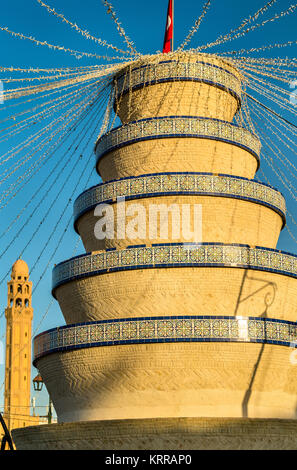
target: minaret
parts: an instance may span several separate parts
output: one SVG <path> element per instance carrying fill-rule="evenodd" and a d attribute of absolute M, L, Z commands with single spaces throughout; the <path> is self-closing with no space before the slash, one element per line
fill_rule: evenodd
<path fill-rule="evenodd" d="M 9 430 L 20 427 L 24 427 L 33 424 L 30 414 L 30 395 L 31 373 L 31 326 L 33 317 L 32 298 L 32 283 L 29 279 L 29 268 L 25 261 L 18 259 L 13 265 L 11 275 L 11 279 L 8 283 L 8 297 L 7 308 L 5 309 L 6 325 L 6 352 L 5 375 L 4 416 Z"/>

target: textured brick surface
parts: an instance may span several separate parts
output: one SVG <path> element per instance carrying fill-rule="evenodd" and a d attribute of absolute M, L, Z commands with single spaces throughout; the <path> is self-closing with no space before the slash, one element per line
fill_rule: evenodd
<path fill-rule="evenodd" d="M 292 349 L 285 346 L 238 343 L 206 343 L 178 343 L 105 346 L 51 354 L 38 360 L 37 365 L 51 395 L 60 422 L 79 421 L 101 419 L 124 419 L 139 418 L 196 416 L 237 417 L 259 417 L 296 418 L 296 367 L 289 362 Z"/>
<path fill-rule="evenodd" d="M 282 224 L 280 215 L 268 207 L 255 203 L 238 199 L 210 196 L 163 196 L 148 198 L 137 199 L 125 202 L 126 212 L 133 204 L 140 204 L 144 206 L 147 215 L 145 223 L 147 238 L 127 238 L 123 240 L 118 238 L 101 240 L 96 239 L 94 232 L 95 225 L 99 218 L 94 216 L 94 209 L 81 217 L 77 224 L 78 231 L 83 241 L 86 252 L 95 251 L 113 247 L 121 249 L 131 245 L 150 243 L 174 243 L 187 241 L 183 237 L 176 239 L 172 239 L 172 220 L 170 212 L 168 217 L 169 223 L 168 238 L 162 238 L 149 239 L 149 208 L 151 204 L 164 204 L 168 207 L 172 204 L 179 204 L 180 212 L 180 220 L 182 220 L 182 204 L 189 204 L 191 208 L 191 230 L 193 230 L 194 215 L 193 204 L 202 204 L 202 242 L 236 243 L 275 248 L 277 243 Z M 114 212 L 114 230 L 117 234 L 117 204 L 112 205 Z M 138 215 L 136 214 L 126 218 L 127 224 Z M 158 218 L 157 233 L 160 234 L 160 218 Z"/>
<path fill-rule="evenodd" d="M 109 153 L 99 160 L 98 169 L 103 181 L 107 181 L 128 176 L 133 176 L 152 173 L 169 172 L 185 172 L 189 171 L 200 172 L 219 173 L 245 177 L 250 179 L 254 177 L 257 169 L 257 162 L 255 157 L 247 151 L 243 149 L 228 143 L 212 140 L 187 137 L 188 138 L 166 138 L 149 140 L 138 142 L 131 144 Z"/>
<path fill-rule="evenodd" d="M 123 123 L 147 117 L 178 115 L 188 115 L 210 117 L 231 121 L 233 118 L 238 106 L 237 100 L 228 92 L 213 86 L 203 83 L 195 82 L 177 81 L 172 83 L 168 82 L 147 86 L 143 88 L 126 94 L 117 101 L 116 100 L 115 106 Z M 205 54 L 193 54 L 177 53 L 169 58 L 182 63 L 187 63 L 199 61 L 207 63 L 226 70 L 237 77 L 241 82 L 242 76 L 228 61 Z M 152 64 L 164 60 L 161 55 L 142 60 L 140 65 Z M 120 73 L 126 75 L 125 83 L 130 83 L 129 73 L 131 69 L 128 65 L 128 68 Z M 212 77 L 204 77 L 208 80 Z"/>
<path fill-rule="evenodd" d="M 101 421 L 41 426 L 15 430 L 13 436 L 19 450 L 129 450 L 261 450 L 296 450 L 297 444 L 297 420 L 260 419 L 204 418 L 180 418 L 178 419 L 157 419 L 139 420 Z"/>
<path fill-rule="evenodd" d="M 283 275 L 253 270 L 247 270 L 236 268 L 209 268 L 205 267 L 193 268 L 180 268 L 146 269 L 142 270 L 122 271 L 95 276 L 75 281 L 62 285 L 56 289 L 56 295 L 67 324 L 71 323 L 105 319 L 150 316 L 179 315 L 228 315 L 259 316 L 267 313 L 267 317 L 296 321 L 297 285 L 297 279 Z"/>
<path fill-rule="evenodd" d="M 127 93 L 115 103 L 117 111 L 120 118 L 123 123 L 140 119 L 152 117 L 169 116 L 197 116 L 215 118 L 227 121 L 232 121 L 238 107 L 237 99 L 227 92 L 213 86 L 197 82 L 187 82 L 183 82 L 163 83 L 147 86 L 131 93 Z"/>

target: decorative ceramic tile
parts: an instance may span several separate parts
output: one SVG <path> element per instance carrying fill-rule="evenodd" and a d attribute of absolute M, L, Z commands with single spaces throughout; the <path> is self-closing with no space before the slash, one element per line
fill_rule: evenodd
<path fill-rule="evenodd" d="M 96 149 L 97 161 L 106 154 L 118 148 L 140 141 L 161 138 L 191 137 L 207 139 L 213 139 L 219 141 L 223 141 L 238 146 L 247 150 L 259 160 L 261 144 L 259 139 L 247 129 L 232 123 L 215 119 L 186 116 L 175 116 L 173 117 L 160 117 L 145 119 L 129 123 L 114 129 L 102 136 L 96 143 Z"/>
<path fill-rule="evenodd" d="M 139 339 L 141 340 L 154 338 L 155 337 L 155 333 L 156 327 L 155 323 L 153 320 L 149 320 L 141 319 L 143 320 L 139 321 Z"/>
<path fill-rule="evenodd" d="M 251 248 L 245 245 L 205 243 L 196 246 L 184 244 L 166 244 L 143 247 L 136 246 L 117 251 L 104 251 L 92 254 L 81 255 L 61 263 L 53 268 L 53 294 L 56 287 L 62 284 L 78 279 L 102 274 L 116 270 L 152 268 L 156 266 L 159 268 L 184 267 L 194 266 L 198 268 L 202 266 L 215 267 L 231 267 L 257 269 L 270 272 L 275 272 L 297 278 L 297 256 L 266 248 Z"/>
<path fill-rule="evenodd" d="M 150 264 L 152 264 L 153 256 L 152 250 L 149 248 L 139 248 L 137 251 L 137 264 L 140 266 Z"/>
<path fill-rule="evenodd" d="M 83 347 L 94 347 L 127 344 L 162 342 L 190 341 L 197 342 L 201 341 L 242 342 L 256 342 L 266 344 L 274 344 L 297 347 L 297 323 L 274 319 L 253 317 L 249 318 L 238 317 L 196 316 L 176 316 L 174 317 L 158 317 L 121 319 L 117 320 L 106 320 L 87 323 L 83 325 L 70 325 L 44 332 L 37 336 L 34 340 L 34 361 L 45 355 L 59 351 L 72 350 Z M 63 336 L 63 344 L 58 340 Z"/>
<path fill-rule="evenodd" d="M 134 323 L 136 322 L 130 321 L 132 322 L 124 322 L 121 327 L 122 331 L 122 337 L 124 340 L 128 340 L 135 339 L 138 337 L 138 324 Z"/>
<path fill-rule="evenodd" d="M 95 186 L 82 193 L 76 200 L 74 204 L 74 218 L 75 222 L 84 213 L 92 210 L 99 204 L 109 203 L 112 201 L 116 202 L 117 197 L 125 196 L 126 200 L 138 198 L 143 198 L 155 195 L 162 196 L 173 194 L 178 195 L 184 195 L 188 194 L 200 196 L 207 195 L 226 197 L 231 197 L 252 201 L 270 207 L 278 212 L 282 217 L 285 224 L 286 203 L 283 195 L 272 187 L 256 181 L 233 176 L 198 173 L 162 173 L 124 178 Z"/>
<path fill-rule="evenodd" d="M 117 77 L 115 86 L 118 93 L 117 95 L 118 99 L 123 95 L 131 90 L 158 83 L 173 81 L 195 81 L 207 83 L 214 86 L 225 89 L 235 96 L 236 96 L 240 105 L 241 87 L 240 79 L 227 70 L 213 64 L 205 62 L 192 62 L 184 63 L 176 61 L 167 61 L 163 62 L 149 64 L 142 67 L 133 69 L 129 72 L 121 75 Z"/>

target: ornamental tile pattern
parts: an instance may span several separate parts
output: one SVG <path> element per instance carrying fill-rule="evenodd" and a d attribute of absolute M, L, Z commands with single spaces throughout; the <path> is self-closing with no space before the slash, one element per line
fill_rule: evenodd
<path fill-rule="evenodd" d="M 245 149 L 251 153 L 259 160 L 261 145 L 260 140 L 253 134 L 245 128 L 229 122 L 216 119 L 186 116 L 170 116 L 166 117 L 161 117 L 149 118 L 136 121 L 117 127 L 104 135 L 97 141 L 95 149 L 97 157 L 97 161 L 104 155 L 118 148 L 140 141 L 161 138 L 178 138 L 189 137 L 211 139 L 230 143 Z"/>
<path fill-rule="evenodd" d="M 74 221 L 76 222 L 79 217 L 86 212 L 92 210 L 99 204 L 110 203 L 121 197 L 125 197 L 126 200 L 147 197 L 173 195 L 183 195 L 212 196 L 229 197 L 246 200 L 264 205 L 270 207 L 278 212 L 282 217 L 285 223 L 286 206 L 284 197 L 280 192 L 269 186 L 259 182 L 243 178 L 225 175 L 216 175 L 200 173 L 162 173 L 133 177 L 124 178 L 95 186 L 83 192 L 76 200 L 74 204 Z"/>
<path fill-rule="evenodd" d="M 136 68 L 121 75 L 116 78 L 116 88 L 118 91 L 117 98 L 131 90 L 134 90 L 146 86 L 164 82 L 177 81 L 196 81 L 201 82 L 227 90 L 240 101 L 241 91 L 241 83 L 238 77 L 237 77 L 227 70 L 223 68 L 213 64 L 201 61 L 184 63 L 179 61 L 166 61 L 157 63 L 149 64 Z"/>
<path fill-rule="evenodd" d="M 60 327 L 42 333 L 34 338 L 34 361 L 43 356 L 54 352 L 72 350 L 84 347 L 92 347 L 131 344 L 165 342 L 177 342 L 188 341 L 197 342 L 201 341 L 208 342 L 216 341 L 223 342 L 253 342 L 286 346 L 297 348 L 297 323 L 282 320 L 256 317 L 206 316 L 170 316 L 165 317 L 150 317 L 107 320 Z"/>
<path fill-rule="evenodd" d="M 62 284 L 85 277 L 103 274 L 108 272 L 129 270 L 133 269 L 185 267 L 227 267 L 246 268 L 278 273 L 297 278 L 297 256 L 268 248 L 258 247 L 251 248 L 247 245 L 233 244 L 207 243 L 194 245 L 189 243 L 154 244 L 150 246 L 132 246 L 123 250 L 103 251 L 92 254 L 81 255 L 61 263 L 54 267 L 52 288 L 54 293 L 55 288 Z"/>

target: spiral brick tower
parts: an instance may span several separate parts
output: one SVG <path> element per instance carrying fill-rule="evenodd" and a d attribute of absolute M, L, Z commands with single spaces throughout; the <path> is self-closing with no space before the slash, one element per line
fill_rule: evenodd
<path fill-rule="evenodd" d="M 123 124 L 100 137 L 95 146 L 97 172 L 104 182 L 81 193 L 74 204 L 74 225 L 82 240 L 87 253 L 58 264 L 53 270 L 53 294 L 61 308 L 67 325 L 43 333 L 35 338 L 34 364 L 39 370 L 54 403 L 60 424 L 16 430 L 12 435 L 20 448 L 170 449 L 295 448 L 297 440 L 296 405 L 296 368 L 292 355 L 296 343 L 297 257 L 276 249 L 279 234 L 285 223 L 285 200 L 277 190 L 253 179 L 260 164 L 260 140 L 247 129 L 231 122 L 241 106 L 242 76 L 231 64 L 215 55 L 176 53 L 167 56 L 159 55 L 128 67 L 114 78 L 115 96 L 114 108 Z M 169 217 L 168 232 L 163 234 L 161 218 L 156 218 L 154 228 L 150 226 L 150 207 L 164 204 L 180 214 L 183 206 L 200 206 L 202 216 L 201 241 L 193 244 L 182 232 L 176 236 L 177 222 Z M 114 213 L 114 236 L 99 240 L 93 232 L 99 217 L 94 210 L 100 204 L 106 204 L 105 221 Z M 142 230 L 126 231 L 133 223 L 135 204 L 142 204 Z M 189 212 L 192 226 L 194 222 L 193 212 Z"/>

